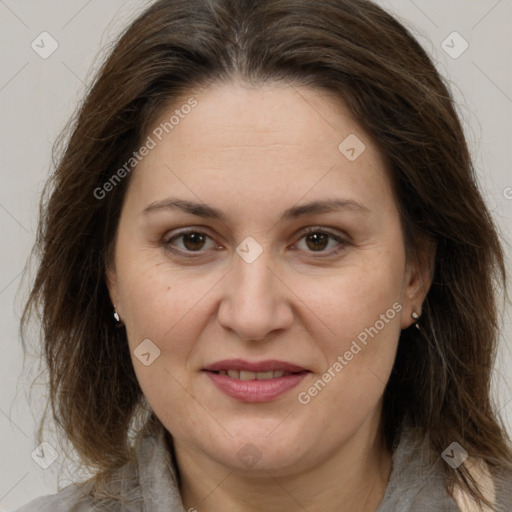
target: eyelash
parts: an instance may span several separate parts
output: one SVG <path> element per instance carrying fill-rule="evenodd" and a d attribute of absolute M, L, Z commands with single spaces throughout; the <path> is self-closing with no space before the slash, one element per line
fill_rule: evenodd
<path fill-rule="evenodd" d="M 339 243 L 337 247 L 328 251 L 323 250 L 319 251 L 307 251 L 310 253 L 319 255 L 319 257 L 326 257 L 333 256 L 337 254 L 348 246 L 349 242 L 341 237 L 329 231 L 318 227 L 307 227 L 301 234 L 299 241 L 306 237 L 308 235 L 313 233 L 327 235 L 332 239 Z M 172 242 L 181 238 L 187 235 L 194 234 L 202 235 L 211 239 L 207 233 L 196 229 L 187 229 L 189 230 L 182 231 L 164 241 L 164 246 L 170 251 L 191 258 L 203 256 L 202 250 L 196 251 L 192 251 L 172 248 Z"/>

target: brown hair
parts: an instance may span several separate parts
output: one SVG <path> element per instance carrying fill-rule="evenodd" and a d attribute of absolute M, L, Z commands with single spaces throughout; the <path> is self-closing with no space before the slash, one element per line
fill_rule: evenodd
<path fill-rule="evenodd" d="M 104 63 L 68 131 L 69 137 L 56 146 L 60 158 L 43 194 L 36 248 L 41 260 L 39 268 L 22 320 L 22 332 L 34 307 L 41 309 L 45 360 L 49 370 L 50 400 L 54 419 L 82 459 L 101 476 L 111 473 L 133 457 L 129 436 L 131 422 L 142 409 L 143 397 L 132 367 L 125 330 L 116 328 L 104 277 L 129 175 L 98 200 L 96 192 L 132 156 L 163 107 L 181 94 L 214 82 L 240 80 L 255 84 L 285 82 L 334 92 L 344 99 L 362 127 L 369 133 L 387 162 L 397 197 L 409 257 L 425 238 L 436 242 L 436 255 L 433 282 L 424 304 L 420 331 L 410 328 L 402 332 L 394 369 L 385 391 L 382 431 L 389 447 L 394 447 L 406 418 L 427 436 L 434 461 L 452 441 L 457 441 L 473 456 L 485 460 L 492 469 L 509 467 L 512 456 L 508 437 L 490 398 L 490 380 L 500 325 L 496 291 L 505 287 L 505 269 L 502 249 L 490 215 L 479 191 L 465 138 L 450 92 L 426 53 L 403 25 L 369 0 L 160 0 L 151 6 L 130 25 Z M 448 483 L 459 482 L 478 499 L 481 495 L 478 486 L 461 466 L 456 472 L 444 464 Z"/>

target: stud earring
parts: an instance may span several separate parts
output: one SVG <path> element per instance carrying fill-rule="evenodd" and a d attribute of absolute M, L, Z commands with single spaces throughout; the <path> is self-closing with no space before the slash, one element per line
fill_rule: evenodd
<path fill-rule="evenodd" d="M 412 317 L 415 321 L 414 325 L 418 330 L 420 329 L 420 325 L 419 325 L 418 321 L 420 317 L 420 315 L 415 311 L 414 310 L 411 314 Z"/>
<path fill-rule="evenodd" d="M 120 318 L 119 315 L 116 310 L 116 306 L 114 304 L 114 311 L 113 315 L 116 321 L 117 322 L 119 323 L 120 322 Z"/>

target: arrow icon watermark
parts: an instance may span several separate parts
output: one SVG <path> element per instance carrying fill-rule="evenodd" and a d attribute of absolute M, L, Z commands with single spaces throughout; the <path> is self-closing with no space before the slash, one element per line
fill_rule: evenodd
<path fill-rule="evenodd" d="M 157 345 L 153 343 L 150 339 L 145 339 L 134 349 L 134 354 L 141 363 L 146 366 L 150 366 L 160 355 L 161 352 Z"/>

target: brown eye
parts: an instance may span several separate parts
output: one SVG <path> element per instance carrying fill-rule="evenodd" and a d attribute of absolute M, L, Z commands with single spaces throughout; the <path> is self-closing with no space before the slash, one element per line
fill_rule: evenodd
<path fill-rule="evenodd" d="M 212 247 L 215 245 L 208 235 L 202 232 L 190 230 L 192 231 L 182 232 L 177 234 L 167 239 L 164 244 L 167 249 L 177 252 L 186 253 L 202 253 L 209 239 L 212 243 Z"/>
<path fill-rule="evenodd" d="M 328 245 L 329 239 L 329 235 L 322 233 L 312 233 L 305 236 L 307 247 L 314 251 L 318 251 L 318 250 L 322 251 Z"/>
<path fill-rule="evenodd" d="M 308 229 L 301 237 L 299 243 L 296 244 L 297 248 L 304 240 L 305 249 L 299 248 L 300 249 L 310 253 L 320 253 L 321 256 L 325 255 L 326 256 L 332 255 L 344 249 L 349 243 L 339 236 L 327 231 L 321 230 L 323 229 L 313 227 Z M 334 240 L 335 244 L 331 244 Z"/>
<path fill-rule="evenodd" d="M 197 233 L 190 233 L 188 234 L 182 235 L 183 240 L 183 244 L 187 250 L 195 251 L 201 249 L 204 244 L 205 239 L 204 235 Z"/>

